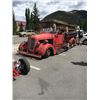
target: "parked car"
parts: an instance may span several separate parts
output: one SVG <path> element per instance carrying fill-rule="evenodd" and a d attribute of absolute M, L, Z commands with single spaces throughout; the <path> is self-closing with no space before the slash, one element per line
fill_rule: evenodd
<path fill-rule="evenodd" d="M 64 51 L 68 50 L 68 44 L 69 44 L 71 48 L 72 46 L 76 45 L 76 35 L 72 34 L 68 34 L 65 38 L 64 35 L 65 34 L 59 33 L 52 33 L 52 34 L 48 32 L 49 33 L 43 33 L 36 35 L 32 36 L 31 35 L 25 43 L 25 41 L 20 44 L 18 48 L 18 54 L 26 55 L 39 58 L 46 58 L 52 55 L 58 54 Z"/>
<path fill-rule="evenodd" d="M 80 44 L 87 45 L 87 34 L 84 30 L 80 30 L 79 33 L 80 31 L 80 36 L 81 36 L 80 40 Z M 78 32 L 79 31 L 77 31 L 77 32 Z"/>
<path fill-rule="evenodd" d="M 87 33 L 84 33 L 83 36 L 82 40 L 82 44 L 87 45 Z"/>
<path fill-rule="evenodd" d="M 35 32 L 31 30 L 25 30 L 27 31 L 19 32 L 19 37 L 24 37 L 32 35 L 36 34 L 35 33 Z"/>

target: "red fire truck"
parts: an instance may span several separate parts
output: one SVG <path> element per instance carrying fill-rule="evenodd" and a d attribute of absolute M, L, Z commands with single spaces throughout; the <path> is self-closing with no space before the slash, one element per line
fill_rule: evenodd
<path fill-rule="evenodd" d="M 46 58 L 52 55 L 59 54 L 61 52 L 68 50 L 68 47 L 71 46 L 75 45 L 76 43 L 76 35 L 74 34 L 70 34 L 56 33 L 52 33 L 46 32 L 48 33 L 43 33 L 36 35 L 29 36 L 27 41 L 26 42 L 22 42 L 19 46 L 18 50 L 18 54 L 26 55 L 29 56 L 41 58 L 44 57 Z"/>

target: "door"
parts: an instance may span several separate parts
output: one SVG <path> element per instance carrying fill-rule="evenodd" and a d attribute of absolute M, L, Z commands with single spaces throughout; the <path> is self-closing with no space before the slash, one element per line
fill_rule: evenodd
<path fill-rule="evenodd" d="M 54 37 L 54 46 L 57 50 L 58 49 L 62 48 L 62 46 L 64 42 L 64 38 L 63 34 L 56 34 Z"/>

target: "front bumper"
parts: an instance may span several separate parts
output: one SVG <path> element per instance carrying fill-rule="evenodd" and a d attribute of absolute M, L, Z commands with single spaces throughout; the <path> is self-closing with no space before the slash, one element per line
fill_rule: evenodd
<path fill-rule="evenodd" d="M 33 54 L 27 52 L 21 51 L 18 50 L 17 53 L 18 54 L 29 56 L 31 57 L 42 58 L 42 56 L 41 55 Z"/>

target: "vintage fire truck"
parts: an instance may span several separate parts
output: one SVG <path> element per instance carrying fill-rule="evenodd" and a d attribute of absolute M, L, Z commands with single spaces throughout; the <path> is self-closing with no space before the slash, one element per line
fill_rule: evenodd
<path fill-rule="evenodd" d="M 42 33 L 37 35 L 33 35 L 28 37 L 28 40 L 21 43 L 18 48 L 18 54 L 30 56 L 32 57 L 43 58 L 45 57 L 46 58 L 52 55 L 59 54 L 61 52 L 68 50 L 68 48 L 75 45 L 76 43 L 76 35 L 71 33 L 71 34 L 55 33 L 45 32 L 47 33 Z"/>

